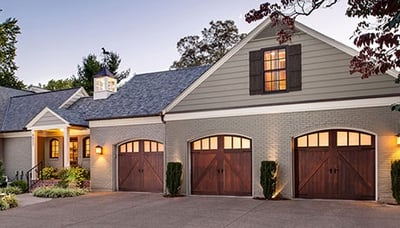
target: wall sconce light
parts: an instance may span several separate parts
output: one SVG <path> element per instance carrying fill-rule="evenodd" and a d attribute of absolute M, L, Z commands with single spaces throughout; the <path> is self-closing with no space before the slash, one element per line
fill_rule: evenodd
<path fill-rule="evenodd" d="M 400 133 L 396 135 L 397 139 L 397 145 L 400 145 Z"/>
<path fill-rule="evenodd" d="M 102 146 L 98 145 L 95 147 L 95 150 L 96 154 L 100 154 L 101 155 L 103 153 L 102 149 L 103 150 Z"/>

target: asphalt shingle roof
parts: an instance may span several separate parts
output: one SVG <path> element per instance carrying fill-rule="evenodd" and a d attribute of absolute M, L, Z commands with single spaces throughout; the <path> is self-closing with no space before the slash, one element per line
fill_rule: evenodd
<path fill-rule="evenodd" d="M 23 96 L 14 96 L 3 101 L 1 99 L 1 95 L 7 91 L 0 87 L 0 103 L 5 111 L 4 120 L 0 131 L 16 131 L 23 130 L 30 121 L 40 112 L 46 107 L 56 113 L 64 119 L 70 124 L 75 125 L 88 126 L 88 120 L 93 119 L 106 119 L 158 115 L 165 108 L 179 95 L 204 73 L 211 66 L 200 66 L 182 69 L 151 73 L 140 74 L 135 76 L 129 81 L 124 84 L 117 92 L 106 99 L 95 100 L 91 97 L 83 97 L 67 108 L 59 108 L 62 104 L 76 92 L 80 88 L 33 94 L 31 93 L 15 94 Z"/>
<path fill-rule="evenodd" d="M 118 92 L 103 100 L 94 100 L 91 98 L 82 98 L 68 109 L 81 113 L 87 119 L 107 119 L 124 117 L 147 116 L 157 115 L 175 99 L 180 94 L 206 71 L 211 66 L 200 66 L 174 70 L 151 73 L 140 74 L 135 76 L 118 90 Z"/>
<path fill-rule="evenodd" d="M 61 105 L 76 92 L 79 88 L 71 89 L 50 92 L 31 94 L 25 95 L 12 97 L 9 102 L 1 130 L 4 131 L 12 131 L 23 130 L 26 125 L 41 111 L 46 107 L 48 107 L 54 110 L 58 108 Z"/>
<path fill-rule="evenodd" d="M 6 111 L 11 97 L 24 95 L 33 94 L 33 92 L 20 90 L 0 86 L 0 129 L 2 125 L 4 120 L 4 116 Z"/>

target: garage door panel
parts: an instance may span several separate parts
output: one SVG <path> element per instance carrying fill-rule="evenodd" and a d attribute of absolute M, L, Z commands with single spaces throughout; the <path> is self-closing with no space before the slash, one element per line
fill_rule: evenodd
<path fill-rule="evenodd" d="M 224 180 L 223 182 L 223 193 L 229 195 L 251 195 L 251 152 L 244 152 L 241 151 L 237 152 L 224 152 L 223 175 Z"/>
<path fill-rule="evenodd" d="M 319 132 L 311 133 L 312 137 L 305 135 L 297 138 L 302 140 L 300 142 L 295 141 L 295 193 L 297 197 L 314 198 L 347 199 L 374 199 L 375 195 L 375 148 L 374 144 L 375 140 L 373 135 L 360 132 L 344 130 L 325 130 L 324 133 L 329 131 L 329 145 L 319 146 L 321 144 L 315 136 L 320 134 Z M 307 141 L 311 139 L 312 145 Z"/>
<path fill-rule="evenodd" d="M 119 155 L 118 158 L 118 178 L 119 190 L 132 191 L 155 192 L 162 192 L 163 188 L 163 145 L 157 142 L 148 140 L 135 140 L 137 141 L 132 141 L 122 144 L 118 148 Z"/>
<path fill-rule="evenodd" d="M 196 194 L 210 194 L 214 195 L 218 194 L 218 175 L 217 158 L 217 154 L 214 152 L 197 152 L 192 154 L 192 192 Z"/>
<path fill-rule="evenodd" d="M 139 158 L 140 157 L 135 154 L 126 154 L 124 155 L 120 155 L 119 158 L 119 188 L 122 190 L 132 191 L 136 191 L 139 190 L 140 183 L 137 181 L 141 179 L 140 175 Z"/>
<path fill-rule="evenodd" d="M 191 189 L 193 194 L 231 195 L 251 195 L 252 189 L 252 174 L 251 165 L 252 161 L 251 156 L 251 144 L 250 139 L 237 136 L 224 135 L 203 138 L 191 143 Z"/>

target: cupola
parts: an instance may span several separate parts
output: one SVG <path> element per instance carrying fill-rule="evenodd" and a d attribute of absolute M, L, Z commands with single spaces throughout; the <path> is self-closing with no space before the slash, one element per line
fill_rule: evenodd
<path fill-rule="evenodd" d="M 109 97 L 109 96 L 117 91 L 117 80 L 113 74 L 109 71 L 107 67 L 104 67 L 101 71 L 94 76 L 94 92 L 93 96 L 94 100 L 101 99 L 105 99 Z"/>

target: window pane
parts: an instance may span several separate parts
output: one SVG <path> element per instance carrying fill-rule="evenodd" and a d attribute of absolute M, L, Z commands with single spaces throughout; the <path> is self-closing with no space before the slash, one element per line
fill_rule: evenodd
<path fill-rule="evenodd" d="M 233 137 L 233 148 L 236 149 L 240 149 L 241 147 L 241 138 L 239 137 Z"/>
<path fill-rule="evenodd" d="M 242 138 L 242 148 L 245 149 L 250 149 L 251 145 L 250 147 L 250 140 L 248 139 Z"/>
<path fill-rule="evenodd" d="M 152 141 L 151 144 L 151 152 L 157 152 L 158 146 L 157 147 L 157 142 Z"/>
<path fill-rule="evenodd" d="M 279 57 L 278 54 L 278 50 L 274 50 L 270 51 L 271 53 L 271 59 L 277 59 Z"/>
<path fill-rule="evenodd" d="M 197 142 L 196 140 L 193 144 L 193 149 L 196 150 L 201 150 L 201 142 L 199 139 Z"/>
<path fill-rule="evenodd" d="M 280 83 L 279 86 L 280 91 L 281 90 L 285 90 L 286 88 L 286 80 L 282 80 L 278 83 Z"/>
<path fill-rule="evenodd" d="M 209 150 L 209 138 L 206 138 L 201 140 L 202 144 L 202 150 Z"/>
<path fill-rule="evenodd" d="M 139 141 L 135 141 L 134 143 L 133 141 L 133 152 L 137 153 L 138 151 L 139 153 Z"/>
<path fill-rule="evenodd" d="M 265 75 L 265 81 L 267 82 L 272 80 L 272 73 L 270 72 L 266 72 Z"/>
<path fill-rule="evenodd" d="M 224 149 L 232 149 L 232 137 L 230 136 L 225 136 L 224 139 Z"/>
<path fill-rule="evenodd" d="M 337 134 L 337 146 L 346 146 L 348 145 L 347 132 L 342 131 L 338 131 Z"/>
<path fill-rule="evenodd" d="M 126 151 L 126 144 L 124 144 L 120 146 L 120 151 L 121 153 L 125 153 Z"/>
<path fill-rule="evenodd" d="M 162 143 L 158 143 L 158 152 L 163 152 L 164 150 L 164 145 Z"/>
<path fill-rule="evenodd" d="M 371 138 L 373 138 L 369 135 L 365 134 L 360 134 L 361 136 L 361 145 L 367 146 L 368 145 L 372 145 L 372 141 Z"/>
<path fill-rule="evenodd" d="M 314 147 L 318 146 L 318 135 L 319 134 L 316 133 L 308 135 L 308 146 L 310 147 Z"/>
<path fill-rule="evenodd" d="M 133 152 L 132 146 L 132 142 L 128 142 L 130 143 L 127 143 L 127 149 L 126 147 L 127 152 Z"/>
<path fill-rule="evenodd" d="M 359 144 L 359 133 L 351 132 L 349 132 L 349 145 L 352 146 L 358 146 Z"/>
<path fill-rule="evenodd" d="M 280 72 L 279 70 L 279 79 L 282 80 L 286 80 L 286 71 L 285 70 L 281 70 Z"/>
<path fill-rule="evenodd" d="M 327 132 L 323 132 L 319 133 L 319 146 L 329 146 L 329 133 Z"/>
<path fill-rule="evenodd" d="M 214 149 L 212 150 L 218 149 L 218 138 L 216 137 L 211 137 L 210 140 L 210 149 Z"/>
<path fill-rule="evenodd" d="M 271 58 L 271 52 L 270 51 L 266 51 L 264 54 L 264 59 L 266 60 L 270 60 Z"/>
<path fill-rule="evenodd" d="M 144 141 L 144 152 L 150 152 L 150 141 Z"/>
<path fill-rule="evenodd" d="M 271 70 L 271 61 L 265 61 L 264 64 L 264 70 Z"/>
<path fill-rule="evenodd" d="M 307 147 L 307 136 L 303 136 L 297 139 L 297 146 L 300 147 Z"/>
<path fill-rule="evenodd" d="M 265 85 L 265 90 L 268 91 L 272 91 L 272 83 L 270 82 L 266 82 Z"/>
<path fill-rule="evenodd" d="M 285 49 L 280 49 L 279 52 L 279 58 L 281 59 L 285 59 Z"/>

